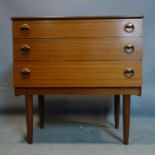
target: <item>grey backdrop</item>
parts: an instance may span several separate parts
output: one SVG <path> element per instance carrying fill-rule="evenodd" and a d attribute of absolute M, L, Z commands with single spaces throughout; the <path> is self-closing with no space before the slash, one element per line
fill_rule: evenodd
<path fill-rule="evenodd" d="M 144 49 L 143 78 L 143 92 L 142 97 L 132 97 L 132 115 L 144 116 L 148 116 L 155 117 L 155 108 L 154 104 L 155 98 L 155 85 L 154 81 L 155 77 L 155 0 L 0 0 L 0 112 L 3 113 L 5 112 L 10 113 L 23 112 L 24 108 L 24 97 L 14 97 L 14 94 L 12 84 L 12 53 L 11 22 L 10 18 L 13 16 L 70 16 L 103 15 L 127 15 L 142 14 L 145 16 L 144 25 Z M 86 110 L 88 108 L 88 104 L 96 106 L 95 110 L 98 111 L 103 108 L 102 103 L 105 102 L 104 106 L 109 109 L 108 104 L 112 101 L 112 97 L 92 96 L 66 96 L 68 97 L 60 96 L 48 96 L 46 100 L 50 105 L 55 105 L 55 109 L 56 111 L 61 104 L 63 109 L 67 110 L 67 108 L 71 106 L 72 108 L 81 110 L 84 109 L 87 111 L 91 110 L 94 109 L 94 106 L 88 110 Z M 36 103 L 36 97 L 35 99 L 35 105 Z"/>

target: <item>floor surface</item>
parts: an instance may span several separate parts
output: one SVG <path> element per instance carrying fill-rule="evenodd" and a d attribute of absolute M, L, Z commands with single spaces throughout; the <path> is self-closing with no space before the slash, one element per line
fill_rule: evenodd
<path fill-rule="evenodd" d="M 34 143 L 31 145 L 27 144 L 25 140 L 26 127 L 25 124 L 25 116 L 21 114 L 19 115 L 0 115 L 0 155 L 52 155 L 115 155 L 155 155 L 155 119 L 151 118 L 139 117 L 131 117 L 130 140 L 130 144 L 127 146 L 122 143 L 122 120 L 120 120 L 120 129 L 114 129 L 113 115 L 109 116 L 106 120 L 100 115 L 77 115 L 79 114 L 73 115 L 69 114 L 63 115 L 56 115 L 46 116 L 45 127 L 44 129 L 40 129 L 38 125 L 38 118 L 35 114 L 34 119 Z"/>

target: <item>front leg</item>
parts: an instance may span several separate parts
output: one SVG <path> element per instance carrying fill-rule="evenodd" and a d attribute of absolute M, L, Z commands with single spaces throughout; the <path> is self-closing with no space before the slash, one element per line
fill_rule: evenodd
<path fill-rule="evenodd" d="M 30 144 L 32 144 L 33 140 L 33 96 L 31 95 L 27 95 L 25 96 L 26 102 L 26 116 L 27 130 L 27 142 Z"/>
<path fill-rule="evenodd" d="M 124 95 L 123 98 L 123 130 L 124 140 L 124 144 L 128 145 L 126 144 L 130 143 L 128 142 L 129 140 L 129 136 L 130 122 L 130 95 Z"/>

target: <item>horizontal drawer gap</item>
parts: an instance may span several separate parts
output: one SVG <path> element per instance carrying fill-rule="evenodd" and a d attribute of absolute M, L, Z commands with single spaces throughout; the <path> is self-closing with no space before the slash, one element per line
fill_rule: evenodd
<path fill-rule="evenodd" d="M 104 39 L 108 38 L 106 39 L 110 38 L 108 39 L 113 38 L 117 38 L 115 39 L 120 38 L 132 38 L 130 39 L 135 38 L 141 38 L 139 37 L 143 38 L 143 35 L 137 35 L 139 36 L 132 35 L 134 36 L 117 36 L 103 37 L 25 37 L 27 36 L 23 37 L 12 37 L 15 39 L 19 39 L 17 38 L 22 39 L 27 39 L 25 38 L 32 39 L 71 39 L 78 38 L 76 39 L 80 38 L 78 39 L 87 38 L 104 38 L 102 39 L 106 38 Z"/>
<path fill-rule="evenodd" d="M 43 62 L 41 63 L 46 62 L 44 63 L 48 62 L 46 63 L 50 62 L 48 63 L 57 62 L 61 62 L 59 63 L 64 62 L 107 62 L 105 61 L 110 62 L 110 61 L 112 62 L 116 61 L 114 62 L 122 62 L 131 61 L 132 60 L 132 62 L 142 62 L 142 59 L 136 59 L 132 58 L 134 59 L 125 59 L 121 60 L 122 59 L 118 60 L 114 59 L 109 59 L 105 60 L 107 59 L 95 60 L 69 60 L 65 59 L 64 61 L 64 59 L 56 60 L 52 60 L 50 61 L 49 59 L 45 60 L 23 60 L 25 59 L 21 60 L 16 60 L 13 62 L 26 62 L 24 63 L 28 62 L 26 63 L 31 62 Z"/>

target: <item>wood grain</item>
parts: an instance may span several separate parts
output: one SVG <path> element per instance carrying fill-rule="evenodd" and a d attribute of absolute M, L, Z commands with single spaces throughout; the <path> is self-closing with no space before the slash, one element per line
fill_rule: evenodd
<path fill-rule="evenodd" d="M 88 19 L 84 20 L 38 20 L 32 21 L 34 20 L 26 21 L 28 20 L 17 21 L 13 21 L 13 37 L 16 38 L 64 38 L 83 37 L 115 37 L 136 36 L 142 36 L 143 34 L 143 29 L 142 25 L 143 19 L 110 19 L 112 20 L 106 19 Z M 128 33 L 124 30 L 124 26 L 129 22 L 133 23 L 135 28 L 133 32 L 132 33 Z M 28 24 L 30 27 L 30 32 L 25 34 L 21 33 L 20 28 L 22 24 Z"/>
<path fill-rule="evenodd" d="M 14 86 L 17 87 L 122 87 L 137 87 L 141 86 L 142 82 L 141 76 L 142 72 L 142 67 L 141 62 L 136 62 L 128 61 L 130 62 L 102 61 L 89 61 L 87 62 L 77 61 L 69 62 L 56 62 L 46 63 L 30 62 L 24 63 L 26 62 L 18 62 L 14 64 Z M 134 73 L 133 77 L 127 79 L 124 75 L 124 69 L 127 67 L 131 67 L 134 69 Z M 23 79 L 21 76 L 21 70 L 26 67 L 27 69 L 28 67 L 31 72 L 31 76 L 27 79 Z"/>
<path fill-rule="evenodd" d="M 123 118 L 124 144 L 128 144 L 129 139 L 130 115 L 130 95 L 141 95 L 142 85 L 142 55 L 143 49 L 142 45 L 143 29 L 143 16 L 104 16 L 94 17 L 89 17 L 16 17 L 12 18 L 13 22 L 13 76 L 15 95 L 26 95 L 26 101 L 27 131 L 28 143 L 32 143 L 33 139 L 33 106 L 32 95 L 38 95 L 40 116 L 40 127 L 44 128 L 44 95 L 54 94 L 71 95 L 69 94 L 80 95 L 115 95 L 115 127 L 119 128 L 119 119 L 120 95 L 123 95 Z M 135 51 L 129 54 L 124 52 L 124 47 L 127 43 Z M 27 55 L 23 55 L 21 51 L 21 46 L 30 49 Z M 129 78 L 124 75 L 125 67 L 127 75 L 134 73 L 132 77 Z M 128 32 L 125 31 L 124 27 L 128 22 Z M 21 31 L 21 26 L 27 23 L 26 27 L 22 27 L 23 31 Z"/>
<path fill-rule="evenodd" d="M 89 61 L 96 60 L 119 60 L 123 61 L 128 60 L 141 60 L 142 58 L 142 37 L 129 37 L 125 38 L 79 38 L 57 39 L 14 39 L 14 60 L 17 61 L 60 61 L 65 60 L 72 61 L 81 60 L 86 61 L 91 60 Z M 130 54 L 128 54 L 124 52 L 124 47 L 129 43 L 130 43 L 135 46 L 134 47 L 134 51 Z M 30 50 L 29 54 L 25 55 L 23 54 L 20 47 L 26 44 L 29 45 L 31 49 Z"/>

